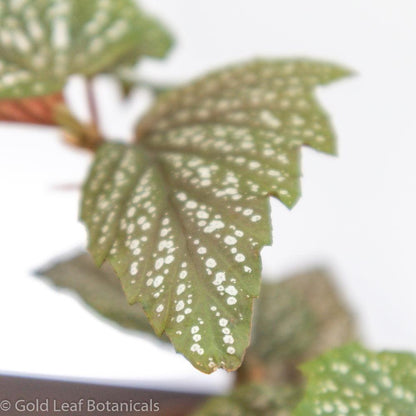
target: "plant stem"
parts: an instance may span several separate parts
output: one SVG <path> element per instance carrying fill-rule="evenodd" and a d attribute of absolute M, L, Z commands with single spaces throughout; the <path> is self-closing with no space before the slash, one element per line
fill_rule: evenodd
<path fill-rule="evenodd" d="M 93 82 L 91 79 L 87 79 L 86 82 L 87 97 L 91 120 L 93 125 L 97 131 L 98 132 L 100 131 L 99 126 L 99 116 L 98 109 L 95 97 L 93 86 Z"/>

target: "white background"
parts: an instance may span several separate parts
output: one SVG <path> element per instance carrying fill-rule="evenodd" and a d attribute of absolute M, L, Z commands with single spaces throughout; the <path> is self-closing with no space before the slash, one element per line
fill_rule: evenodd
<path fill-rule="evenodd" d="M 140 69 L 149 78 L 162 81 L 185 81 L 209 69 L 235 61 L 257 57 L 308 56 L 342 63 L 357 71 L 358 76 L 319 90 L 319 97 L 332 116 L 339 138 L 339 158 L 332 158 L 307 149 L 303 153 L 303 197 L 291 213 L 278 203 L 273 203 L 274 245 L 263 252 L 265 273 L 273 277 L 314 265 L 328 265 L 360 320 L 362 336 L 372 347 L 416 350 L 415 253 L 416 219 L 416 2 L 412 0 L 313 0 L 270 1 L 264 0 L 143 0 L 142 4 L 166 22 L 177 37 L 177 44 L 166 63 L 146 62 Z M 200 374 L 182 357 L 174 354 L 169 347 L 154 344 L 152 338 L 121 331 L 99 320 L 71 296 L 54 290 L 30 273 L 53 258 L 85 244 L 85 229 L 77 222 L 78 192 L 57 190 L 63 184 L 80 184 L 86 173 L 90 155 L 64 146 L 55 130 L 22 128 L 2 124 L 0 128 L 0 216 L 1 248 L 0 308 L 2 337 L 0 371 L 107 380 L 111 379 L 128 384 L 147 384 L 162 387 L 221 390 L 231 380 L 224 372 L 209 376 Z M 110 136 L 127 138 L 133 121 L 149 102 L 146 94 L 137 94 L 127 106 L 121 107 L 116 89 L 103 80 L 104 91 L 100 96 L 100 109 L 103 115 L 103 126 Z M 83 100 L 79 83 L 76 79 L 68 91 L 76 103 Z"/>

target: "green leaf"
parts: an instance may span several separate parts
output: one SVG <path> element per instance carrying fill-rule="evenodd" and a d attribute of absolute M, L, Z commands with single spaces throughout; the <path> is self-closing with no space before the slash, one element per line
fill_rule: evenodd
<path fill-rule="evenodd" d="M 100 269 L 95 266 L 89 254 L 78 254 L 63 261 L 60 261 L 37 272 L 38 276 L 45 277 L 58 287 L 64 288 L 76 293 L 82 298 L 84 302 L 100 314 L 123 327 L 150 333 L 154 333 L 140 305 L 129 305 L 121 288 L 118 279 L 110 265 L 106 264 Z M 165 341 L 165 338 L 160 338 Z"/>
<path fill-rule="evenodd" d="M 255 311 L 252 341 L 247 353 L 241 372 L 241 377 L 250 377 L 251 373 L 263 372 L 262 378 L 275 384 L 300 381 L 300 375 L 296 369 L 299 363 L 312 359 L 328 350 L 356 340 L 357 338 L 353 317 L 338 294 L 327 271 L 317 269 L 309 272 L 298 274 L 277 282 L 266 282 L 262 284 L 261 294 Z"/>
<path fill-rule="evenodd" d="M 253 337 L 249 352 L 256 355 L 264 363 L 276 360 L 289 359 L 294 357 L 304 352 L 313 341 L 317 330 L 317 324 L 316 319 L 308 303 L 307 297 L 302 297 L 295 289 L 290 287 L 290 280 L 280 282 L 267 282 L 263 283 L 260 297 L 257 305 L 254 322 Z M 306 275 L 309 279 L 312 276 Z"/>
<path fill-rule="evenodd" d="M 293 409 L 299 398 L 299 392 L 295 389 L 289 387 L 276 389 L 275 387 L 264 384 L 247 384 L 236 389 L 230 395 L 211 399 L 197 411 L 192 416 L 284 416 L 288 416 Z"/>
<path fill-rule="evenodd" d="M 306 395 L 295 411 L 294 416 L 316 416 L 320 415 L 335 416 L 343 415 L 354 416 L 380 415 L 385 416 L 416 416 L 416 356 L 412 354 L 387 352 L 376 353 L 354 344 L 329 352 L 318 359 L 303 366 L 303 370 L 308 378 Z"/>
<path fill-rule="evenodd" d="M 241 379 L 257 377 L 277 385 L 298 382 L 296 369 L 297 365 L 335 347 L 356 339 L 355 330 L 352 317 L 339 298 L 327 273 L 321 270 L 315 270 L 305 273 L 299 274 L 278 282 L 263 282 L 260 297 L 256 307 L 251 345 L 247 352 L 244 363 L 238 373 Z M 96 267 L 88 254 L 77 254 L 48 266 L 36 273 L 40 276 L 46 277 L 57 286 L 67 289 L 81 297 L 90 307 L 106 318 L 124 327 L 144 332 L 154 333 L 140 305 L 128 305 L 117 277 L 110 265 L 106 264 L 100 269 Z M 167 341 L 165 336 L 160 340 Z"/>
<path fill-rule="evenodd" d="M 113 143 L 100 147 L 84 189 L 81 217 L 89 231 L 89 248 L 98 266 L 107 258 L 115 268 L 130 303 L 140 301 L 156 333 L 166 332 L 177 350 L 186 356 L 200 371 L 211 372 L 220 367 L 231 370 L 238 368 L 249 342 L 253 299 L 259 295 L 261 266 L 260 251 L 263 246 L 272 243 L 268 196 L 273 195 L 291 207 L 299 197 L 299 154 L 302 143 L 330 152 L 334 150 L 334 138 L 327 119 L 313 99 L 313 87 L 347 75 L 347 71 L 332 65 L 309 61 L 289 61 L 258 61 L 218 72 L 188 86 L 163 95 L 137 128 L 137 143 L 132 145 Z"/>
<path fill-rule="evenodd" d="M 158 22 L 138 10 L 133 0 L 5 0 L 0 3 L 0 98 L 18 98 L 50 94 L 54 92 L 61 91 L 68 77 L 74 73 L 89 76 L 108 71 L 117 66 L 133 64 L 141 56 L 163 57 L 171 45 L 170 36 Z"/>

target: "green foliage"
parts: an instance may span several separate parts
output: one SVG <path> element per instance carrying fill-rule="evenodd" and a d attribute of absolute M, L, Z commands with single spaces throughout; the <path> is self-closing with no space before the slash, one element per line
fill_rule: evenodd
<path fill-rule="evenodd" d="M 300 376 L 296 369 L 299 364 L 317 356 L 328 350 L 356 339 L 352 317 L 337 294 L 328 275 L 323 270 L 316 270 L 292 276 L 281 281 L 262 283 L 261 294 L 254 314 L 251 344 L 246 354 L 244 363 L 239 372 L 239 378 L 251 379 L 253 375 L 276 385 L 294 384 L 300 382 Z M 118 279 L 111 267 L 106 263 L 98 270 L 89 254 L 78 254 L 40 270 L 37 275 L 46 277 L 56 285 L 76 293 L 91 307 L 100 314 L 121 326 L 143 332 L 154 333 L 140 304 L 128 305 Z M 162 341 L 167 341 L 167 337 L 162 337 Z"/>
<path fill-rule="evenodd" d="M 277 389 L 272 386 L 265 384 L 248 384 L 235 389 L 229 396 L 217 397 L 210 400 L 200 409 L 192 415 L 195 416 L 288 416 L 298 401 L 299 391 L 288 387 Z"/>
<path fill-rule="evenodd" d="M 78 254 L 78 255 L 56 263 L 48 267 L 37 272 L 39 276 L 48 278 L 52 283 L 58 287 L 70 290 L 80 296 L 84 302 L 100 314 L 123 327 L 153 334 L 154 333 L 140 305 L 129 305 L 121 288 L 119 281 L 112 268 L 106 264 L 100 269 L 95 266 L 89 254 Z"/>
<path fill-rule="evenodd" d="M 156 333 L 166 332 L 177 350 L 183 354 L 200 370 L 209 373 L 221 367 L 231 371 L 238 368 L 249 342 L 253 299 L 258 296 L 260 287 L 260 249 L 271 242 L 268 196 L 274 195 L 291 208 L 299 197 L 299 155 L 302 144 L 330 153 L 335 150 L 334 137 L 327 118 L 313 97 L 313 88 L 349 74 L 343 69 L 329 64 L 302 60 L 257 61 L 217 72 L 180 89 L 164 94 L 137 127 L 135 145 L 108 143 L 100 147 L 83 192 L 82 218 L 89 231 L 89 248 L 98 266 L 108 259 L 117 272 L 130 303 L 140 302 Z"/>
<path fill-rule="evenodd" d="M 370 416 L 374 415 L 391 416 L 416 416 L 416 356 L 412 354 L 385 352 L 377 353 L 369 351 L 358 345 L 354 344 L 329 352 L 318 359 L 303 366 L 303 370 L 308 378 L 306 395 L 294 413 L 294 416 L 316 416 L 320 415 L 337 416 L 341 415 L 358 416 Z"/>
<path fill-rule="evenodd" d="M 18 98 L 50 94 L 61 90 L 70 74 L 79 74 L 89 76 L 113 70 L 117 67 L 133 65 L 141 56 L 163 57 L 171 46 L 170 36 L 160 24 L 137 9 L 134 0 L 3 0 L 0 5 L 0 98 Z"/>
<path fill-rule="evenodd" d="M 287 282 L 271 282 L 263 283 L 261 295 L 258 302 L 255 315 L 255 320 L 256 324 L 253 331 L 253 339 L 248 353 L 254 354 L 263 362 L 268 362 L 281 359 L 292 358 L 305 351 L 312 342 L 316 333 L 316 320 L 312 311 L 307 302 L 307 298 L 301 296 L 294 290 L 290 288 Z M 307 274 L 307 278 L 311 277 Z"/>
<path fill-rule="evenodd" d="M 252 340 L 242 368 L 243 373 L 259 372 L 259 367 L 263 369 L 262 378 L 275 384 L 300 382 L 301 378 L 297 370 L 299 363 L 315 358 L 328 350 L 356 340 L 356 329 L 351 314 L 340 298 L 327 272 L 318 269 L 292 276 L 282 281 L 266 282 L 262 284 L 261 294 L 255 310 Z"/>
<path fill-rule="evenodd" d="M 300 149 L 305 145 L 330 154 L 336 153 L 334 136 L 328 118 L 314 98 L 314 89 L 350 74 L 347 70 L 330 64 L 305 60 L 256 61 L 218 71 L 174 91 L 148 85 L 159 99 L 137 126 L 134 144 L 105 143 L 95 122 L 85 127 L 63 107 L 63 88 L 69 76 L 77 74 L 90 78 L 99 73 L 112 73 L 126 93 L 146 84 L 132 76 L 132 66 L 143 56 L 162 58 L 173 44 L 165 28 L 139 10 L 133 0 L 5 0 L 0 3 L 0 120 L 62 125 L 67 142 L 98 152 L 84 187 L 81 216 L 89 232 L 89 248 L 97 266 L 110 262 L 99 271 L 87 255 L 81 255 L 40 272 L 56 285 L 77 292 L 85 302 L 102 315 L 124 327 L 168 336 L 175 347 L 198 369 L 209 374 L 219 368 L 234 370 L 240 366 L 250 339 L 253 301 L 260 293 L 261 249 L 272 242 L 268 197 L 275 196 L 290 209 L 300 197 Z M 263 295 L 256 309 L 254 337 L 239 379 L 261 379 L 271 384 L 244 384 L 227 396 L 212 399 L 194 416 L 286 416 L 294 409 L 301 393 L 295 365 L 356 337 L 352 319 L 325 276 L 319 271 L 280 282 L 263 284 Z M 295 416 L 348 415 L 416 416 L 416 355 L 369 351 L 355 344 L 333 350 L 301 367 L 309 380 L 305 396 L 294 412 Z M 91 112 L 95 115 L 94 97 L 89 97 Z"/>

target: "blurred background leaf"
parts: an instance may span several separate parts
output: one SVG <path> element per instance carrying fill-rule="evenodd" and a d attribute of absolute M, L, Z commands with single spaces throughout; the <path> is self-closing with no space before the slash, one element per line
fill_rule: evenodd
<path fill-rule="evenodd" d="M 129 68 L 136 64 L 139 59 L 145 56 L 160 58 L 164 57 L 172 45 L 171 36 L 161 24 L 141 11 L 133 0 L 63 0 L 58 2 L 54 0 L 22 0 L 18 1 L 6 0 L 0 3 L 0 120 L 41 124 L 55 124 L 50 104 L 56 104 L 56 97 L 63 98 L 60 94 L 69 76 L 78 74 L 90 77 L 100 73 L 111 73 L 122 68 Z"/>
<path fill-rule="evenodd" d="M 357 335 L 353 317 L 351 313 L 339 295 L 328 273 L 321 268 L 289 277 L 282 281 L 263 283 L 261 294 L 256 306 L 252 341 L 238 376 L 240 380 L 253 379 L 267 380 L 273 383 L 297 382 L 301 380 L 301 375 L 297 368 L 298 364 L 320 355 L 325 351 L 357 339 Z"/>
<path fill-rule="evenodd" d="M 294 388 L 288 387 L 282 387 L 277 389 L 272 385 L 252 383 L 238 387 L 230 395 L 217 397 L 210 400 L 196 412 L 192 416 L 285 416 L 289 416 L 294 407 L 299 399 L 300 391 Z"/>
<path fill-rule="evenodd" d="M 308 380 L 305 397 L 296 409 L 293 416 L 318 416 L 324 414 L 330 416 L 348 415 L 353 416 L 369 415 L 392 416 L 416 416 L 416 355 L 407 353 L 383 352 L 379 353 L 368 350 L 357 344 L 352 344 L 328 352 L 317 359 L 302 366 Z"/>
<path fill-rule="evenodd" d="M 142 308 L 139 304 L 129 305 L 123 292 L 118 279 L 110 265 L 104 264 L 100 270 L 96 267 L 90 255 L 85 253 L 81 253 L 62 261 L 59 261 L 52 265 L 41 270 L 37 271 L 37 275 L 46 278 L 56 286 L 61 288 L 68 289 L 80 296 L 83 301 L 101 315 L 123 327 L 150 333 L 154 335 L 154 332 L 147 320 Z M 162 340 L 167 341 L 167 337 L 161 337 Z"/>

